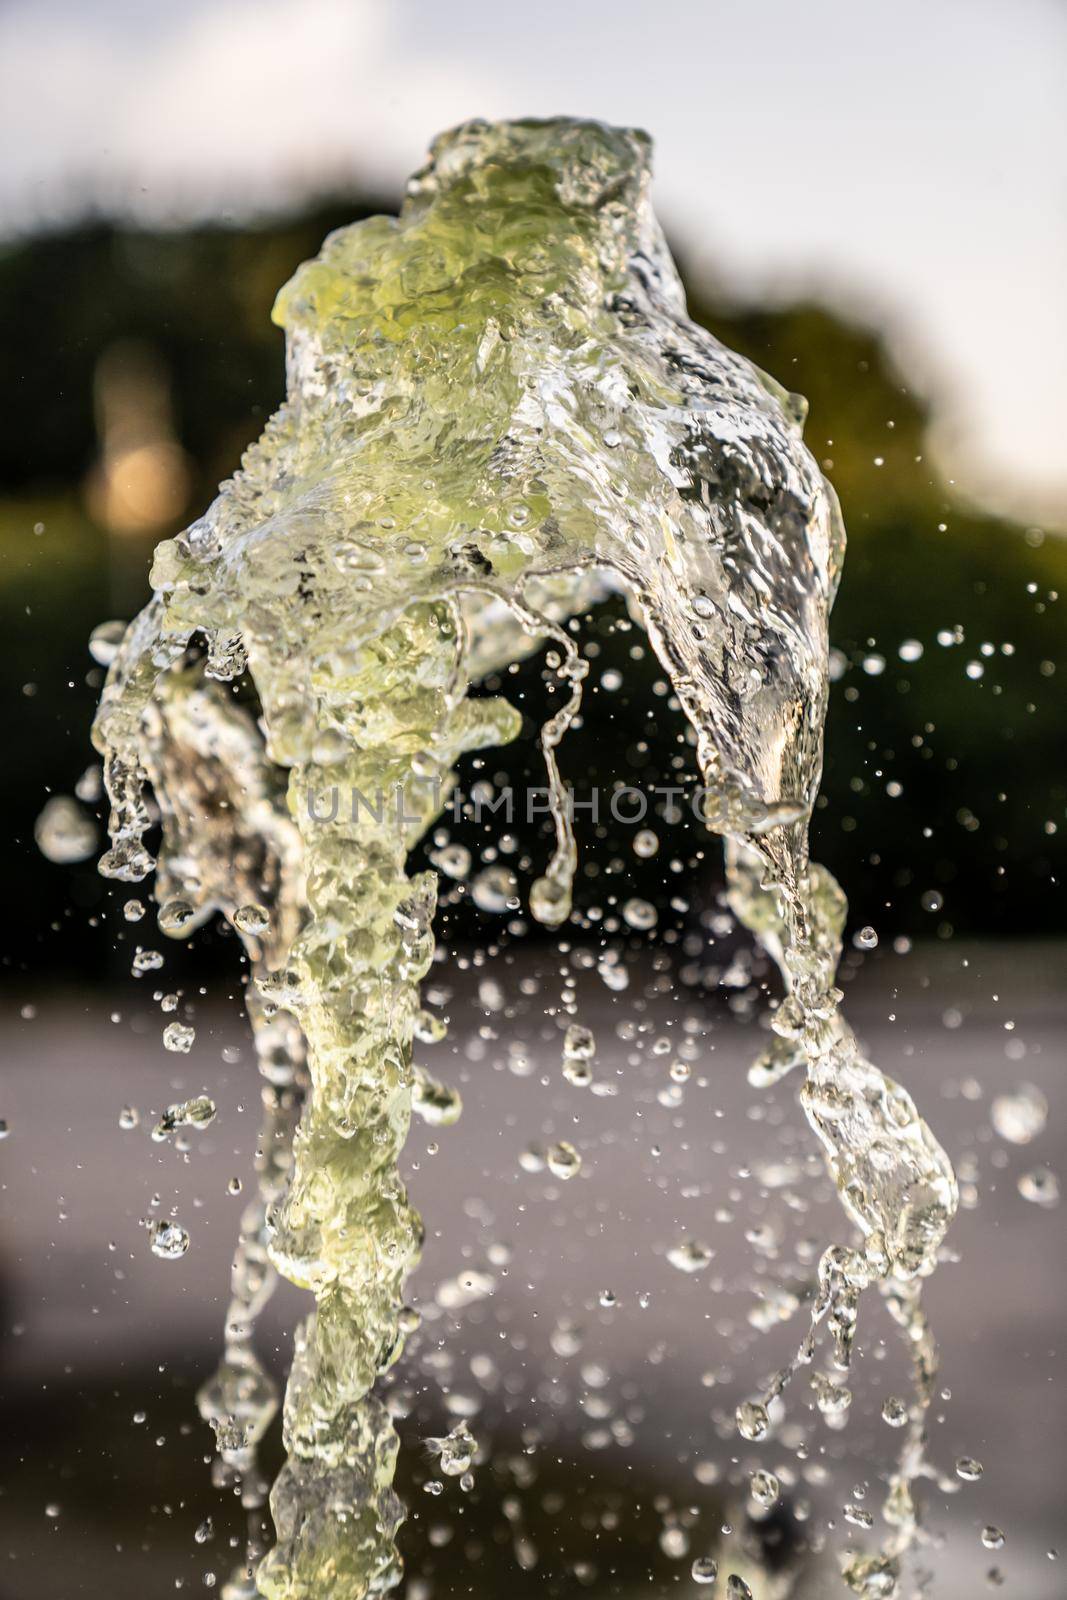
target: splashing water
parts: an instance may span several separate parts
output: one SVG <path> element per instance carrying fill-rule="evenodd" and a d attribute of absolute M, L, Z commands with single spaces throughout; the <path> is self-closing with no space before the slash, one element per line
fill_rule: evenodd
<path fill-rule="evenodd" d="M 252 1519 L 248 1557 L 259 1561 L 255 1448 L 277 1400 L 253 1347 L 255 1319 L 279 1272 L 314 1293 L 316 1310 L 299 1333 L 284 1405 L 285 1466 L 270 1497 L 277 1537 L 249 1589 L 273 1600 L 357 1600 L 397 1582 L 396 1433 L 374 1387 L 415 1322 L 402 1297 L 422 1236 L 397 1170 L 413 1106 L 444 1093 L 411 1065 L 421 980 L 432 959 L 436 874 L 407 874 L 407 855 L 445 803 L 460 754 L 514 738 L 521 719 L 503 698 L 470 698 L 472 684 L 548 640 L 565 701 L 541 731 L 557 842 L 530 895 L 533 916 L 551 928 L 568 918 L 577 853 L 555 752 L 580 707 L 585 664 L 563 623 L 617 588 L 646 633 L 695 732 L 706 824 L 725 838 L 731 908 L 774 957 L 785 985 L 771 1049 L 752 1070 L 755 1084 L 801 1069 L 801 1101 L 860 1242 L 823 1253 L 809 1330 L 793 1362 L 738 1413 L 746 1439 L 769 1431 L 768 1409 L 829 1327 L 834 1365 L 848 1369 L 861 1290 L 877 1282 L 910 1350 L 917 1383 L 885 1512 L 894 1532 L 880 1551 L 851 1557 L 845 1580 L 861 1595 L 896 1593 L 901 1558 L 918 1531 L 912 1483 L 927 1470 L 923 1441 L 937 1354 L 919 1299 L 958 1199 L 951 1167 L 905 1091 L 862 1057 L 834 989 L 846 903 L 834 880 L 807 857 L 807 824 L 819 782 L 827 681 L 827 623 L 845 545 L 835 498 L 801 440 L 803 405 L 687 319 L 680 282 L 649 204 L 649 144 L 644 135 L 578 121 L 464 126 L 439 140 L 397 219 L 377 218 L 337 232 L 279 295 L 274 317 L 287 330 L 288 398 L 203 518 L 155 552 L 152 601 L 130 628 L 111 666 L 94 732 L 112 805 L 106 875 L 133 883 L 148 875 L 146 783 L 153 787 L 164 822 L 155 895 L 181 935 L 219 909 L 235 924 L 251 961 L 248 1001 L 265 1089 L 259 1192 L 243 1219 L 222 1368 L 200 1400 L 218 1435 L 223 1472 L 239 1476 Z M 817 1373 L 820 1407 L 847 1392 Z"/>

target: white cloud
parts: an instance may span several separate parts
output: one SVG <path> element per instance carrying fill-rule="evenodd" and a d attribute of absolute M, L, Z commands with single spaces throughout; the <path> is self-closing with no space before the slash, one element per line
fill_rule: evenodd
<path fill-rule="evenodd" d="M 19 220 L 94 197 L 155 212 L 268 204 L 292 189 L 321 188 L 338 176 L 363 177 L 394 187 L 402 171 L 416 164 L 440 121 L 457 120 L 478 98 L 461 65 L 436 61 L 404 67 L 389 8 L 376 0 L 231 0 L 169 9 L 101 3 L 68 12 L 53 5 L 17 5 L 0 14 L 0 56 L 9 63 L 0 126 L 11 156 L 0 176 L 0 208 Z M 400 94 L 419 114 L 409 127 L 388 110 Z"/>

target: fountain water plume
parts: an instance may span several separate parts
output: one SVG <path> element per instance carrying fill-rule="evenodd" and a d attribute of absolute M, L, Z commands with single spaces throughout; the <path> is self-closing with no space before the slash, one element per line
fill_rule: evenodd
<path fill-rule="evenodd" d="M 860 1242 L 826 1252 L 805 1359 L 825 1317 L 840 1364 L 848 1363 L 861 1288 L 881 1281 L 911 1340 L 921 1328 L 917 1281 L 930 1272 L 957 1200 L 951 1167 L 906 1092 L 863 1059 L 833 988 L 845 910 L 840 889 L 808 856 L 807 823 L 818 790 L 827 689 L 827 624 L 845 546 L 835 497 L 802 441 L 803 404 L 688 319 L 680 281 L 649 203 L 649 140 L 636 131 L 562 120 L 462 126 L 438 140 L 396 219 L 376 218 L 336 232 L 281 292 L 274 314 L 287 334 L 288 398 L 202 519 L 156 550 L 153 601 L 131 628 L 108 677 L 95 730 L 113 810 L 105 873 L 132 882 L 148 873 L 146 781 L 161 795 L 164 829 L 157 893 L 239 918 L 245 895 L 267 920 L 247 941 L 253 961 L 254 1015 L 293 1041 L 293 1081 L 309 1085 L 284 1194 L 271 1176 L 262 1223 L 273 1265 L 315 1295 L 316 1311 L 300 1335 L 284 1408 L 287 1463 L 271 1498 L 278 1537 L 256 1580 L 268 1600 L 358 1600 L 397 1581 L 394 1429 L 372 1386 L 403 1346 L 403 1286 L 422 1239 L 396 1166 L 412 1109 L 411 1045 L 421 979 L 431 960 L 434 874 L 407 875 L 407 855 L 442 806 L 460 754 L 514 737 L 520 718 L 503 699 L 470 697 L 472 683 L 548 638 L 566 701 L 542 731 L 557 840 L 530 907 L 550 927 L 568 918 L 576 851 L 554 752 L 578 709 L 584 667 L 565 622 L 610 588 L 624 589 L 694 730 L 708 826 L 726 838 L 731 904 L 778 962 L 786 989 L 764 1078 L 802 1068 L 801 1100 Z M 208 706 L 215 722 L 207 793 L 198 801 L 176 717 Z M 251 680 L 260 714 L 234 724 L 231 685 Z M 912 1528 L 894 1542 L 875 1577 L 892 1585 Z M 920 1466 L 913 1449 L 893 1495 L 898 1511 Z M 847 1574 L 859 1593 L 893 1593 L 865 1572 Z M 744 1413 L 758 1438 L 760 1402 Z M 395 794 L 396 807 L 355 802 Z"/>

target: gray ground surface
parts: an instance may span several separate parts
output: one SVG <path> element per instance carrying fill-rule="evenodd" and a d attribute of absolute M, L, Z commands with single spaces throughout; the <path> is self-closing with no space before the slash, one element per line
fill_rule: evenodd
<path fill-rule="evenodd" d="M 735 1404 L 786 1355 L 798 1324 L 758 1337 L 746 1322 L 753 1266 L 766 1284 L 794 1271 L 796 1240 L 845 1236 L 788 1082 L 761 1099 L 744 1082 L 760 1034 L 717 1003 L 647 994 L 649 970 L 614 996 L 591 974 L 580 981 L 578 1016 L 598 1033 L 597 1077 L 616 1091 L 600 1097 L 561 1080 L 558 1030 L 541 1009 L 559 999 L 558 959 L 541 963 L 542 993 L 522 998 L 517 982 L 533 975 L 529 957 L 494 972 L 517 1014 L 485 1009 L 473 998 L 482 973 L 437 967 L 433 981 L 453 988 L 451 1038 L 423 1056 L 434 1073 L 462 1086 L 465 1114 L 453 1130 L 415 1126 L 408 1148 L 411 1187 L 429 1230 L 415 1293 L 428 1318 L 401 1378 L 420 1394 L 409 1430 L 440 1432 L 450 1423 L 444 1392 L 480 1397 L 470 1365 L 497 1373 L 474 1431 L 574 1453 L 586 1480 L 611 1461 L 649 1489 L 696 1508 L 718 1493 L 697 1479 L 757 1465 L 793 1470 L 789 1496 L 812 1503 L 808 1524 L 839 1549 L 847 1531 L 840 1508 L 866 1482 L 872 1510 L 896 1438 L 878 1417 L 882 1397 L 903 1385 L 900 1354 L 880 1305 L 865 1305 L 852 1420 L 843 1434 L 818 1428 L 805 1465 L 788 1449 L 789 1423 L 761 1447 L 744 1447 L 728 1423 Z M 204 1004 L 190 1057 L 167 1055 L 149 990 L 112 1023 L 113 996 L 14 996 L 0 1019 L 4 1053 L 3 1236 L 0 1281 L 7 1449 L 0 1512 L 0 1597 L 169 1595 L 177 1582 L 199 1593 L 205 1569 L 228 1564 L 193 1547 L 190 1531 L 214 1506 L 192 1394 L 216 1352 L 241 1201 L 226 1194 L 232 1175 L 248 1181 L 257 1117 L 258 1082 L 235 1008 Z M 942 1345 L 944 1394 L 933 1430 L 933 1455 L 947 1470 L 962 1453 L 982 1459 L 984 1478 L 950 1497 L 930 1485 L 928 1523 L 940 1541 L 922 1553 L 932 1595 L 950 1600 L 984 1593 L 997 1566 L 1007 1594 L 1053 1600 L 1067 1592 L 1062 1566 L 1046 1554 L 1063 1541 L 1064 1208 L 1029 1205 L 1017 1192 L 1019 1175 L 1040 1165 L 1066 1177 L 1064 949 L 1048 946 L 1028 950 L 941 948 L 878 958 L 849 986 L 847 1010 L 878 1064 L 907 1083 L 953 1157 L 974 1156 L 978 1172 L 927 1300 Z M 990 1128 L 990 1099 L 1022 1079 L 1040 1086 L 1051 1106 L 1047 1131 L 1025 1149 L 1004 1143 Z M 215 1126 L 191 1137 L 189 1158 L 148 1138 L 155 1111 L 205 1087 L 220 1105 Z M 140 1222 L 156 1192 L 190 1229 L 193 1247 L 177 1264 L 153 1258 Z M 567 1185 L 519 1166 L 524 1149 L 570 1138 L 583 1154 L 583 1172 Z M 283 1290 L 264 1322 L 263 1348 L 279 1368 L 302 1296 Z M 687 1010 L 698 1049 L 681 1105 L 660 1104 Z M 441 1284 L 473 1268 L 493 1279 L 490 1292 L 461 1311 L 440 1307 Z M 685 1277 L 667 1263 L 665 1250 L 690 1235 L 717 1252 L 706 1272 Z M 810 1558 L 794 1592 L 819 1596 L 839 1592 L 826 1566 Z M 762 1262 L 744 1233 L 764 1225 L 780 1240 L 779 1259 Z M 559 1320 L 580 1326 L 581 1350 L 559 1354 Z M 1006 1532 L 1002 1551 L 983 1550 L 978 1533 L 989 1522 Z M 640 1592 L 687 1592 L 698 1536 L 674 1586 Z M 118 1113 L 129 1102 L 142 1111 L 138 1131 L 120 1131 Z"/>

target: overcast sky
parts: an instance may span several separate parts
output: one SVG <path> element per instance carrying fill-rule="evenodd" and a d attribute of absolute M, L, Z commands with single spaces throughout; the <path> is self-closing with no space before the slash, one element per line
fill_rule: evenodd
<path fill-rule="evenodd" d="M 0 0 L 0 210 L 8 228 L 100 200 L 157 217 L 193 213 L 234 215 L 345 179 L 395 193 L 435 132 L 463 118 L 574 113 L 646 126 L 656 139 L 657 207 L 671 235 L 747 296 L 815 291 L 834 304 L 872 314 L 890 329 L 910 368 L 943 403 L 942 453 L 967 489 L 1067 525 L 1067 293 L 1067 9 L 1057 0 L 529 0 Z"/>

